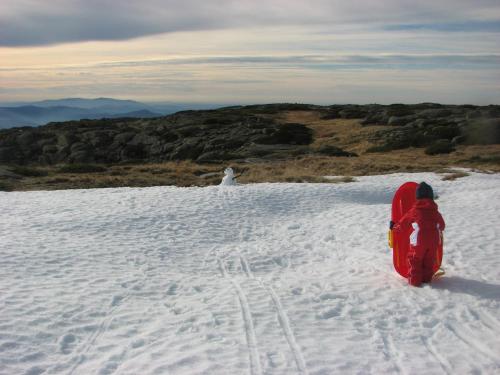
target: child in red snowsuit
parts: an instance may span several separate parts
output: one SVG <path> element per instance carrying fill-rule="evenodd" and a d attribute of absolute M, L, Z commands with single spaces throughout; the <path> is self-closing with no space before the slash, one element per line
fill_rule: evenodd
<path fill-rule="evenodd" d="M 413 231 L 410 236 L 410 250 L 408 254 L 409 272 L 408 282 L 414 286 L 420 286 L 422 282 L 426 283 L 430 282 L 433 276 L 433 266 L 436 260 L 437 249 L 442 239 L 441 233 L 445 228 L 444 220 L 438 210 L 438 205 L 433 201 L 434 197 L 432 187 L 422 181 L 417 188 L 416 193 L 417 200 L 414 205 L 400 220 L 394 227 L 395 231 L 406 227 L 413 226 Z"/>

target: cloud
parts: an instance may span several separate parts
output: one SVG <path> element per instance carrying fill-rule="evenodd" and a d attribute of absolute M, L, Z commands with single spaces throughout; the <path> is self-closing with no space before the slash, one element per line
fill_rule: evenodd
<path fill-rule="evenodd" d="M 122 40 L 155 34 L 184 31 L 242 28 L 246 27 L 286 25 L 368 25 L 400 29 L 420 29 L 428 25 L 448 24 L 458 29 L 462 26 L 466 32 L 471 26 L 497 31 L 500 18 L 500 3 L 496 0 L 448 0 L 434 1 L 386 0 L 382 1 L 362 0 L 311 0 L 307 2 L 302 0 L 213 0 L 209 1 L 191 0 L 130 0 L 126 1 L 106 0 L 3 0 L 0 4 L 0 46 L 31 46 L 95 40 Z"/>
<path fill-rule="evenodd" d="M 390 31 L 412 31 L 425 30 L 447 32 L 500 32 L 500 20 L 498 21 L 478 21 L 441 23 L 429 23 L 417 24 L 413 23 L 405 24 L 397 24 L 385 26 L 384 29 Z"/>
<path fill-rule="evenodd" d="M 93 71 L 113 71 L 119 68 L 145 68 L 152 72 L 163 67 L 176 67 L 184 69 L 191 69 L 195 66 L 202 66 L 212 70 L 218 67 L 234 67 L 240 69 L 262 67 L 266 69 L 299 69 L 332 70 L 401 69 L 480 69 L 484 70 L 491 69 L 497 70 L 500 65 L 500 54 L 364 54 L 324 55 L 316 54 L 314 55 L 288 55 L 274 56 L 270 55 L 252 56 L 248 55 L 230 56 L 209 56 L 135 60 L 70 65 L 51 68 L 44 67 L 24 68 L 0 68 L 0 72 L 26 72 L 26 73 L 39 71 L 44 72 L 54 71 L 60 74 L 64 72 L 79 72 L 80 75 L 89 74 Z M 125 72 L 121 72 L 120 76 L 127 76 Z"/>
<path fill-rule="evenodd" d="M 497 69 L 500 65 L 500 54 L 429 54 L 425 55 L 411 54 L 365 54 L 363 55 L 294 55 L 272 56 L 224 56 L 196 57 L 109 62 L 87 65 L 87 68 L 94 69 L 130 67 L 152 67 L 166 65 L 188 66 L 197 65 L 229 65 L 243 68 L 248 65 L 252 67 L 265 66 L 277 69 L 281 68 L 325 69 L 323 70 L 346 69 L 447 69 L 453 68 L 468 69 Z M 74 66 L 67 69 L 78 70 L 83 66 Z"/>

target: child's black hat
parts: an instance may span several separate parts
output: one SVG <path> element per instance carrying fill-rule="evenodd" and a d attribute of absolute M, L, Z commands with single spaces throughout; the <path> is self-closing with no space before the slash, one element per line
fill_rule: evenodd
<path fill-rule="evenodd" d="M 431 186 L 424 182 L 421 182 L 418 186 L 416 190 L 416 199 L 434 199 L 434 195 L 433 190 Z"/>

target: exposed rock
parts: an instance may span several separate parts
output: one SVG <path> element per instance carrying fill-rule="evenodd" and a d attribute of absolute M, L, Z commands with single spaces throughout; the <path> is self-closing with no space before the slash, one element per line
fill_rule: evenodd
<path fill-rule="evenodd" d="M 462 131 L 465 138 L 465 144 L 500 144 L 500 118 L 494 118 L 492 119 L 477 119 L 471 122 L 468 126 L 463 128 Z"/>
<path fill-rule="evenodd" d="M 425 149 L 425 153 L 429 155 L 446 154 L 453 152 L 455 149 L 451 142 L 449 140 L 445 139 L 441 139 L 436 141 L 430 145 Z"/>
<path fill-rule="evenodd" d="M 146 159 L 147 157 L 147 151 L 143 145 L 132 145 L 128 144 L 122 148 L 120 154 L 120 161 L 130 161 L 135 160 Z"/>
<path fill-rule="evenodd" d="M 22 176 L 10 171 L 9 170 L 2 167 L 0 167 L 0 179 L 6 179 L 4 178 L 15 179 L 21 179 L 24 177 Z"/>
<path fill-rule="evenodd" d="M 45 144 L 42 149 L 42 153 L 47 154 L 52 154 L 57 152 L 58 150 L 57 146 L 52 144 Z"/>
<path fill-rule="evenodd" d="M 61 133 L 57 135 L 57 144 L 62 148 L 71 147 L 72 144 L 78 140 L 78 138 L 74 135 L 70 133 Z"/>
<path fill-rule="evenodd" d="M 115 135 L 114 140 L 117 144 L 125 144 L 133 138 L 135 137 L 136 133 L 132 132 L 123 132 L 125 133 L 120 133 Z"/>
<path fill-rule="evenodd" d="M 393 126 L 400 126 L 405 125 L 411 122 L 416 119 L 415 116 L 411 115 L 407 116 L 391 116 L 388 121 L 387 124 Z"/>
<path fill-rule="evenodd" d="M 81 151 L 85 151 L 89 149 L 89 145 L 86 144 L 82 142 L 77 142 L 71 145 L 73 146 L 70 147 L 71 153 L 73 153 Z M 45 145 L 44 148 L 48 146 L 53 146 L 51 145 Z"/>
<path fill-rule="evenodd" d="M 366 118 L 361 121 L 361 124 L 366 126 L 367 125 L 384 125 L 388 123 L 389 119 L 387 115 L 383 112 L 376 112 L 372 113 L 369 113 Z"/>
<path fill-rule="evenodd" d="M 43 146 L 48 145 L 54 144 L 55 142 L 55 138 L 51 136 L 50 136 L 38 140 L 37 142 L 36 140 L 36 146 L 40 147 L 38 148 L 43 148 Z M 27 146 L 29 146 L 28 144 Z"/>
<path fill-rule="evenodd" d="M 19 134 L 16 139 L 17 143 L 22 147 L 30 147 L 31 144 L 35 141 L 35 137 L 34 133 L 30 132 L 23 132 Z"/>
<path fill-rule="evenodd" d="M 395 116 L 396 117 L 403 117 L 415 114 L 415 110 L 410 106 L 405 105 L 401 104 L 393 104 L 386 107 L 388 108 L 384 110 L 386 116 L 389 117 Z"/>
<path fill-rule="evenodd" d="M 22 160 L 22 156 L 19 151 L 19 150 L 12 146 L 10 146 L 2 147 L 0 144 L 0 161 L 8 162 L 11 161 L 18 160 Z"/>
<path fill-rule="evenodd" d="M 301 124 L 292 123 L 288 123 L 278 127 L 274 129 L 265 129 L 270 131 L 265 132 L 266 135 L 257 139 L 255 143 L 268 144 L 283 144 L 306 145 L 312 143 L 312 130 L 308 128 Z"/>
<path fill-rule="evenodd" d="M 112 143 L 113 139 L 113 137 L 109 132 L 105 131 L 88 131 L 90 132 L 85 132 L 81 134 L 81 138 L 84 142 L 89 144 L 94 147 L 102 147 Z"/>
<path fill-rule="evenodd" d="M 197 159 L 203 152 L 203 145 L 199 143 L 199 141 L 190 139 L 192 140 L 186 141 L 188 142 L 183 143 L 173 150 L 170 155 L 171 160 L 184 160 L 188 159 L 193 160 Z"/>
<path fill-rule="evenodd" d="M 456 145 L 464 143 L 466 141 L 466 137 L 463 135 L 459 135 L 461 136 L 457 136 L 452 139 L 451 142 L 454 145 Z"/>
<path fill-rule="evenodd" d="M 471 119 L 476 119 L 482 117 L 482 115 L 481 111 L 475 110 L 473 111 L 468 111 L 466 114 L 466 118 L 470 120 Z"/>
<path fill-rule="evenodd" d="M 439 144 L 443 150 L 445 141 L 452 144 L 464 143 L 471 144 L 495 144 L 500 143 L 500 119 L 488 117 L 494 115 L 499 106 L 478 107 L 474 106 L 445 106 L 425 103 L 420 105 L 407 106 L 414 114 L 402 117 L 391 118 L 387 123 L 396 127 L 392 129 L 378 131 L 370 140 L 379 144 L 371 149 L 380 152 L 411 147 L 425 147 L 436 144 L 437 140 L 442 140 Z M 370 113 L 370 117 L 363 122 L 365 126 L 378 122 L 374 120 L 380 112 Z M 448 147 L 448 152 L 454 151 L 452 147 Z M 413 121 L 406 122 L 407 118 Z M 402 112 L 403 113 L 403 108 L 399 108 Z"/>
<path fill-rule="evenodd" d="M 361 119 L 365 117 L 367 113 L 359 108 L 347 108 L 338 112 L 341 118 L 348 119 Z"/>
<path fill-rule="evenodd" d="M 446 108 L 438 108 L 436 109 L 427 109 L 419 112 L 419 116 L 423 117 L 432 118 L 439 118 L 451 116 L 453 113 L 450 109 Z"/>
<path fill-rule="evenodd" d="M 453 124 L 446 125 L 448 126 L 439 125 L 432 128 L 431 127 L 431 132 L 432 136 L 438 139 L 446 139 L 450 140 L 460 135 L 460 131 L 457 125 Z"/>
<path fill-rule="evenodd" d="M 195 160 L 202 163 L 217 162 L 228 160 L 235 159 L 239 158 L 236 155 L 224 152 L 225 151 L 213 151 L 209 152 L 204 152 Z"/>
<path fill-rule="evenodd" d="M 72 152 L 70 156 L 69 157 L 69 162 L 72 163 L 91 163 L 95 162 L 95 158 L 94 157 L 90 152 L 83 150 L 81 151 Z M 54 163 L 58 160 L 55 158 L 51 158 L 51 163 Z"/>

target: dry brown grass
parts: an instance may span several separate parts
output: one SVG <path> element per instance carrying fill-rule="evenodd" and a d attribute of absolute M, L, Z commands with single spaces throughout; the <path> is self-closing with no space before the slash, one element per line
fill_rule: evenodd
<path fill-rule="evenodd" d="M 220 172 L 220 167 L 200 165 L 190 162 L 170 162 L 166 163 L 131 165 L 112 165 L 105 172 L 89 173 L 66 173 L 60 172 L 59 166 L 47 167 L 48 176 L 39 177 L 27 177 L 12 182 L 14 190 L 44 190 L 112 187 L 121 187 L 125 186 L 134 187 L 159 186 L 165 185 L 186 186 L 204 186 L 219 183 L 221 175 L 203 177 L 203 173 Z"/>
<path fill-rule="evenodd" d="M 442 179 L 444 181 L 453 181 L 459 178 L 462 178 L 470 175 L 469 173 L 462 171 L 456 171 L 458 172 L 453 172 L 445 175 Z"/>
<path fill-rule="evenodd" d="M 350 152 L 359 153 L 365 152 L 370 146 L 374 146 L 366 139 L 373 133 L 382 129 L 391 128 L 387 126 L 375 126 L 363 127 L 358 119 L 321 119 L 320 112 L 308 111 L 293 111 L 284 113 L 276 119 L 282 123 L 291 122 L 304 123 L 313 130 L 314 140 L 312 147 L 317 148 L 321 146 L 330 145 L 336 146 Z"/>

